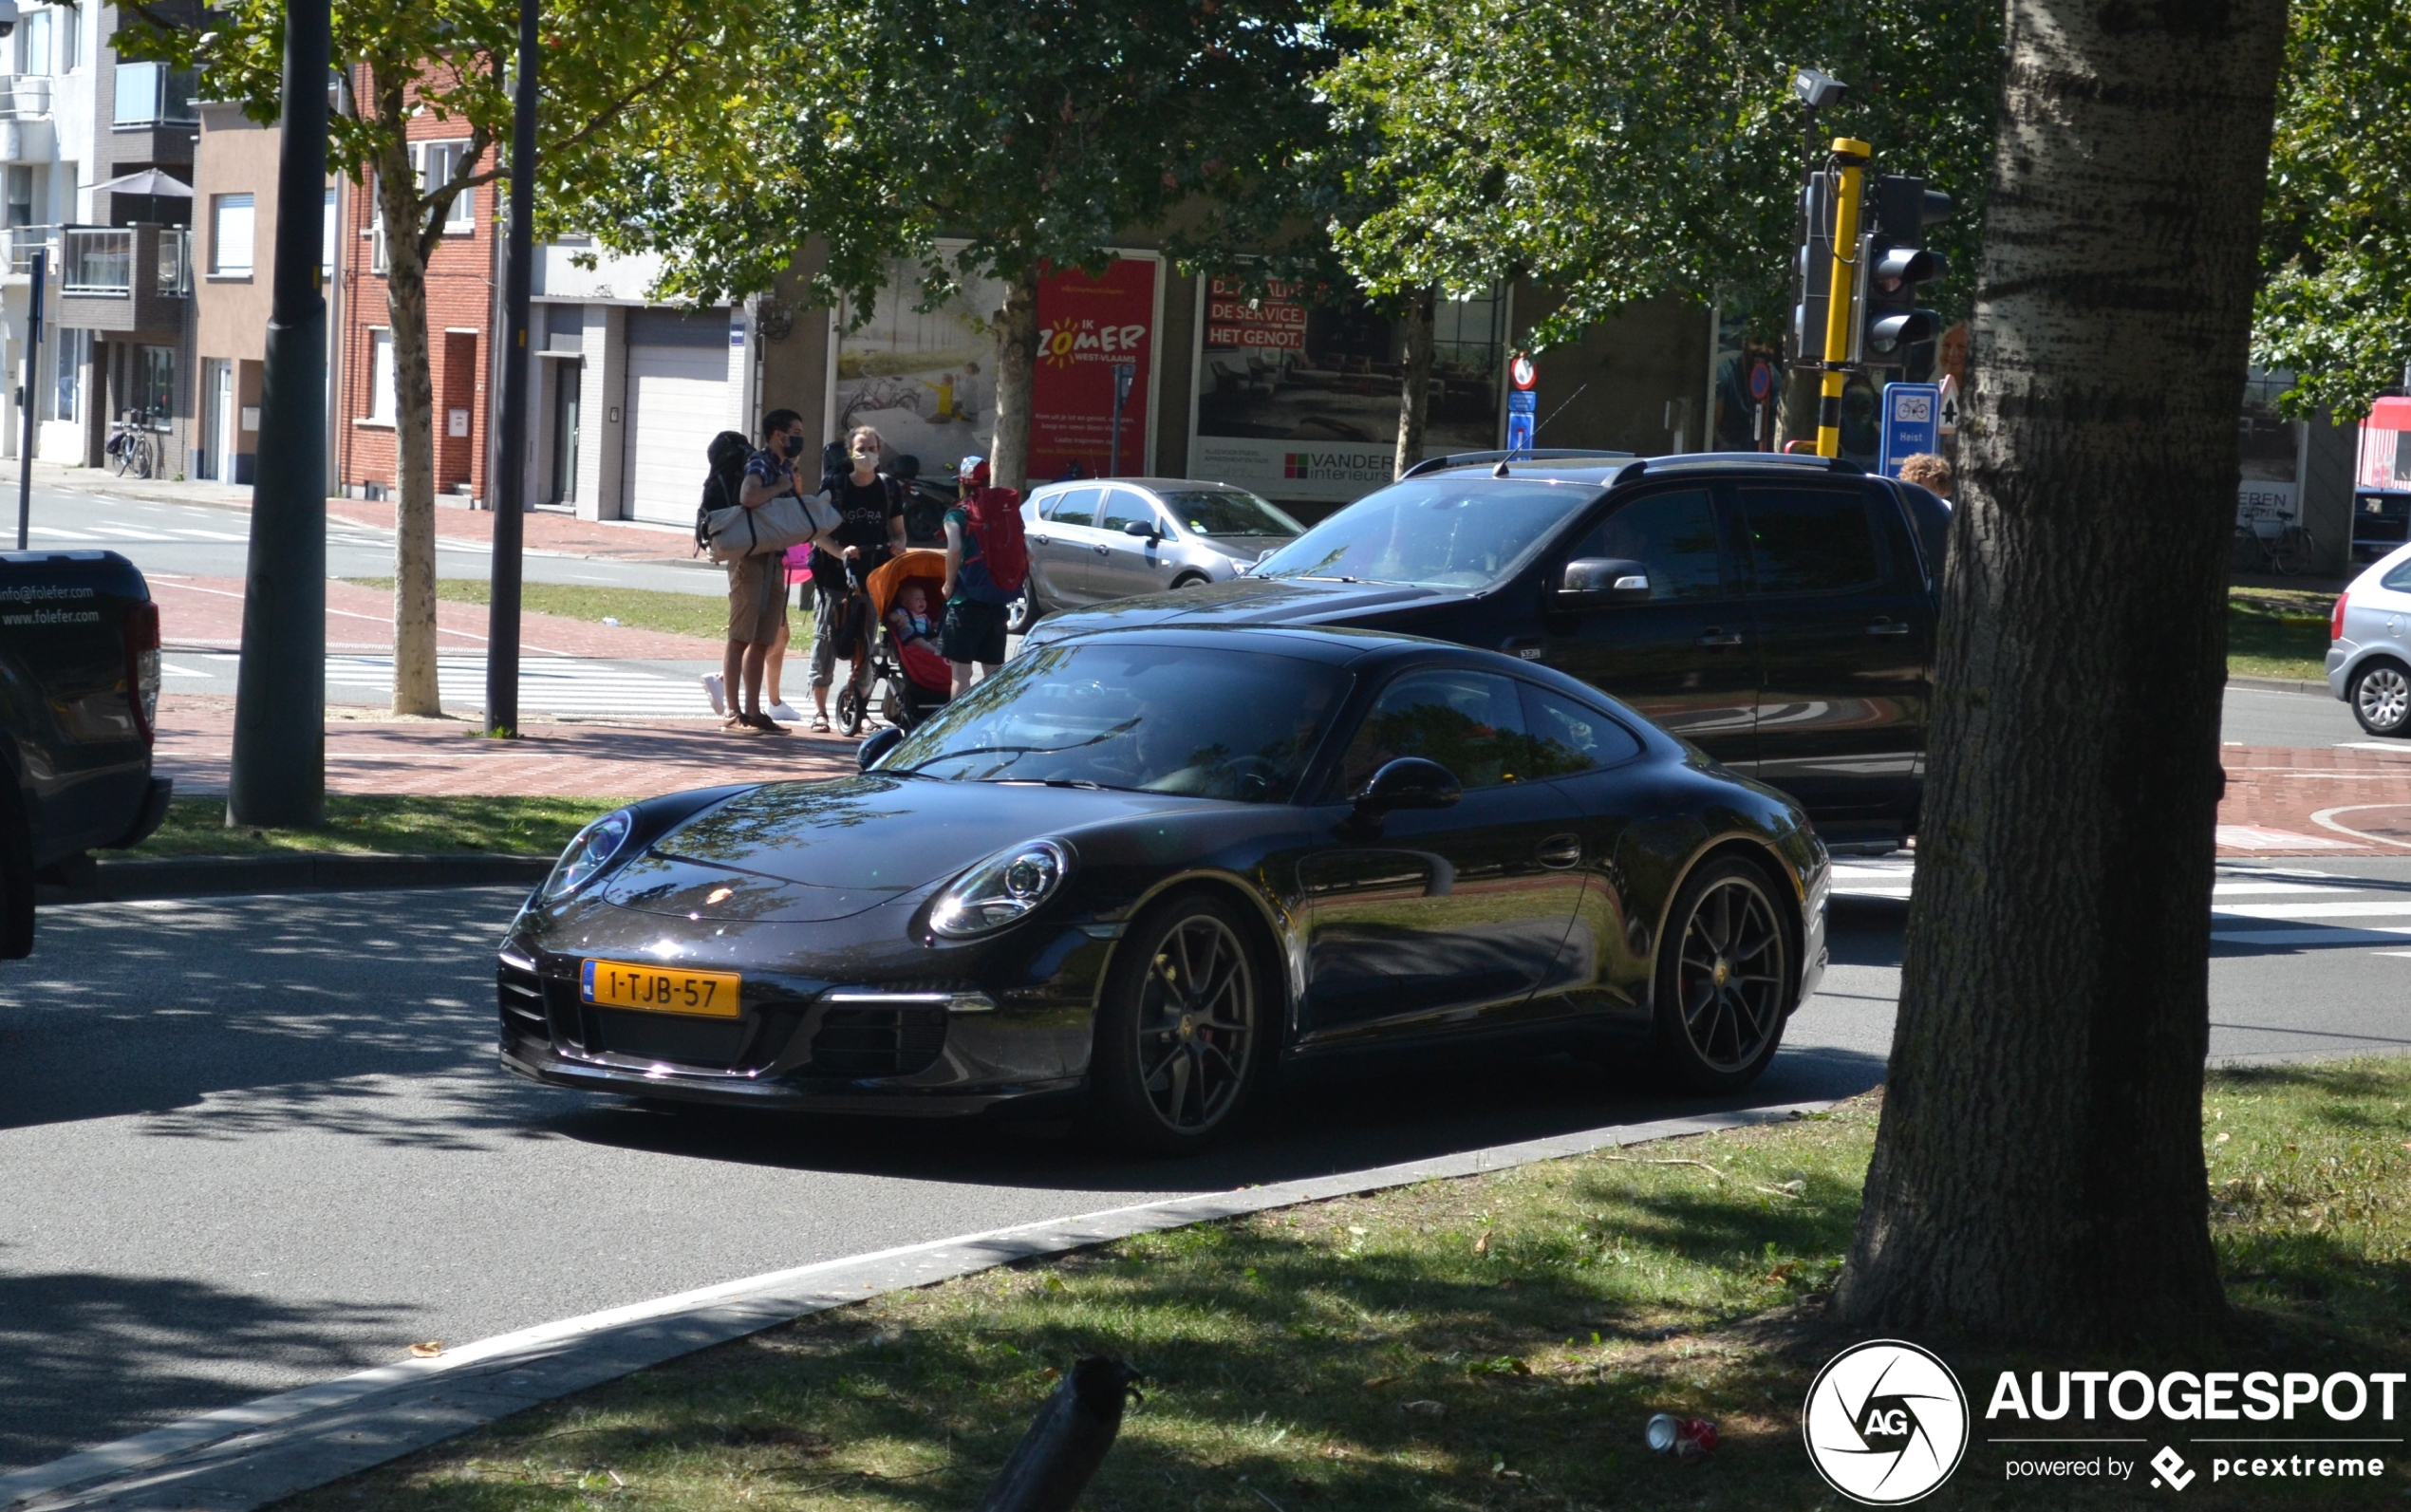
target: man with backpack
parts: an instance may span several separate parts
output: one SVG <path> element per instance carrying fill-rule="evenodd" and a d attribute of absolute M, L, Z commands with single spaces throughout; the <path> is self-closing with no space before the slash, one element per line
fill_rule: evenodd
<path fill-rule="evenodd" d="M 858 687 L 867 669 L 869 625 L 860 587 L 876 568 L 906 548 L 904 487 L 892 475 L 880 470 L 884 442 L 875 428 L 858 425 L 846 438 L 849 470 L 823 484 L 840 521 L 826 539 L 814 543 L 811 568 L 813 595 L 814 638 L 811 652 L 812 689 L 816 708 L 811 728 L 817 734 L 831 731 L 828 701 L 837 658 L 849 662 L 850 684 Z"/>
<path fill-rule="evenodd" d="M 974 684 L 973 663 L 977 662 L 981 678 L 993 674 L 1005 662 L 1007 608 L 1026 583 L 1028 561 L 1018 490 L 990 486 L 990 471 L 983 457 L 963 457 L 959 469 L 960 499 L 944 516 L 946 561 L 944 590 L 947 603 L 941 637 L 942 650 L 952 668 L 952 696 L 960 698 Z"/>
<path fill-rule="evenodd" d="M 723 728 L 734 734 L 788 734 L 763 712 L 760 701 L 766 661 L 785 624 L 784 549 L 732 557 L 727 563 L 730 608 L 728 637 L 721 674 L 703 679 L 716 711 L 729 714 Z M 753 511 L 780 496 L 802 494 L 794 462 L 804 450 L 803 419 L 796 411 L 782 408 L 771 411 L 762 418 L 763 448 L 745 457 L 733 486 L 724 473 L 729 432 L 714 441 L 709 454 L 713 468 L 698 519 L 731 502 Z"/>

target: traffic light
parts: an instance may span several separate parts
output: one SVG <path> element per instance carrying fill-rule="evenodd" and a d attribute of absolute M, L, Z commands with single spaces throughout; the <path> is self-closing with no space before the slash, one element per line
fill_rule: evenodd
<path fill-rule="evenodd" d="M 1920 287 L 1945 276 L 1948 265 L 1941 254 L 1923 248 L 1925 228 L 1947 218 L 1954 208 L 1949 195 L 1927 189 L 1922 178 L 1887 174 L 1873 184 L 1874 224 L 1861 238 L 1859 253 L 1860 347 L 1851 357 L 1872 367 L 1899 367 L 1906 364 L 1910 346 L 1935 339 L 1941 327 L 1934 311 L 1918 308 Z"/>
<path fill-rule="evenodd" d="M 1793 326 L 1795 356 L 1801 363 L 1815 364 L 1823 361 L 1833 263 L 1832 248 L 1834 175 L 1823 170 L 1811 174 L 1802 192 L 1800 229 L 1795 269 L 1796 298 Z"/>

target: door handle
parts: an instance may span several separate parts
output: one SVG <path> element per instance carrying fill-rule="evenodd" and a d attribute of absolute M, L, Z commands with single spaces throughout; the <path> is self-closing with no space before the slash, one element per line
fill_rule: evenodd
<path fill-rule="evenodd" d="M 1536 851 L 1536 858 L 1542 867 L 1554 869 L 1565 869 L 1580 865 L 1583 851 L 1582 843 L 1579 835 L 1569 833 L 1553 836 L 1542 841 Z"/>
<path fill-rule="evenodd" d="M 1701 646 L 1731 646 L 1743 644 L 1743 636 L 1738 632 L 1726 632 L 1718 627 L 1711 627 L 1697 638 L 1696 644 Z"/>
<path fill-rule="evenodd" d="M 1051 544 L 1049 537 L 1042 534 L 1033 534 L 1030 538 L 1034 543 L 1042 546 Z"/>
<path fill-rule="evenodd" d="M 1092 550 L 1097 554 L 1104 555 L 1110 554 L 1111 547 L 1106 544 L 1100 543 L 1093 546 Z"/>
<path fill-rule="evenodd" d="M 1912 628 L 1908 623 L 1885 618 L 1879 618 L 1865 627 L 1865 633 L 1872 636 L 1896 636 L 1909 634 Z"/>

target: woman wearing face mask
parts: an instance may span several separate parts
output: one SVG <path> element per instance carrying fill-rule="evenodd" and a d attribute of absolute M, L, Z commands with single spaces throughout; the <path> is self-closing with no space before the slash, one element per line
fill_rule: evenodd
<path fill-rule="evenodd" d="M 897 480 L 880 471 L 884 446 L 877 431 L 863 425 L 846 438 L 851 468 L 829 493 L 841 520 L 832 534 L 834 551 L 815 541 L 812 559 L 814 637 L 811 654 L 813 694 L 816 710 L 811 727 L 816 733 L 830 732 L 828 700 L 836 658 L 842 653 L 850 663 L 850 682 L 858 685 L 868 636 L 856 633 L 850 644 L 841 646 L 834 632 L 847 597 L 849 569 L 856 584 L 906 545 L 903 488 Z"/>

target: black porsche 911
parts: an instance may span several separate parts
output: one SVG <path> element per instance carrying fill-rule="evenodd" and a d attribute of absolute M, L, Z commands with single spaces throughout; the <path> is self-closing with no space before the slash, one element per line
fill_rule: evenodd
<path fill-rule="evenodd" d="M 502 1061 L 552 1085 L 653 1097 L 787 1108 L 959 1114 L 1022 1098 L 1080 1099 L 1112 1136 L 1161 1152 L 1202 1147 L 1279 1067 L 1363 1049 L 1518 1035 L 1652 1052 L 1684 1087 L 1729 1091 L 1760 1074 L 1825 961 L 1826 852 L 1795 803 L 1733 775 L 1597 691 L 1558 673 L 1489 652 L 1384 633 L 1258 627 L 1102 633 L 1028 652 L 911 733 L 882 731 L 864 744 L 856 776 L 684 792 L 616 810 L 582 831 L 512 925 L 498 962 Z"/>

